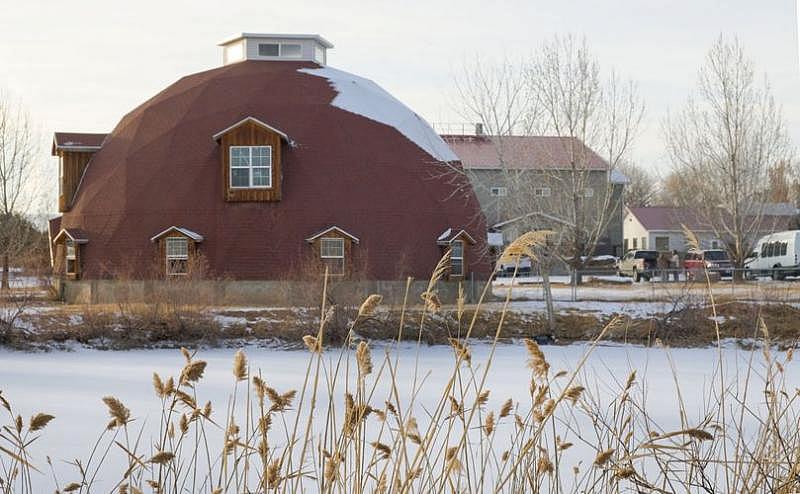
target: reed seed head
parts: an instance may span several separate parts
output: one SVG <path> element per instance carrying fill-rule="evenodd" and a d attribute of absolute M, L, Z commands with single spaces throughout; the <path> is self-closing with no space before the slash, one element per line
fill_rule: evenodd
<path fill-rule="evenodd" d="M 383 298 L 380 294 L 370 294 L 364 301 L 360 307 L 358 312 L 357 319 L 363 317 L 369 317 L 373 315 L 375 310 L 380 304 Z"/>
<path fill-rule="evenodd" d="M 102 400 L 107 406 L 109 415 L 111 416 L 116 426 L 124 426 L 130 419 L 130 410 L 123 405 L 121 401 L 114 397 L 110 396 L 105 396 Z"/>
<path fill-rule="evenodd" d="M 245 354 L 242 350 L 238 350 L 234 356 L 233 369 L 233 374 L 237 381 L 242 381 L 248 379 L 247 364 L 247 359 Z"/>
<path fill-rule="evenodd" d="M 40 430 L 46 427 L 50 421 L 56 418 L 52 415 L 44 413 L 39 413 L 31 417 L 29 426 L 29 430 L 32 432 Z"/>
<path fill-rule="evenodd" d="M 373 369 L 370 350 L 369 346 L 366 342 L 362 341 L 358 345 L 356 351 L 356 358 L 358 366 L 360 376 L 363 377 L 370 374 Z"/>
<path fill-rule="evenodd" d="M 303 341 L 308 350 L 313 353 L 319 353 L 321 350 L 317 337 L 310 335 L 303 336 Z"/>
<path fill-rule="evenodd" d="M 613 455 L 615 450 L 613 448 L 601 451 L 597 454 L 594 461 L 594 465 L 601 467 L 606 464 Z"/>

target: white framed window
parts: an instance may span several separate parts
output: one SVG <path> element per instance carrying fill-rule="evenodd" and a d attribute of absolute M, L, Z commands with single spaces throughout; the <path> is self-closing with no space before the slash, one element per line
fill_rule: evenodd
<path fill-rule="evenodd" d="M 583 193 L 583 197 L 585 198 L 589 198 L 593 197 L 594 193 L 594 189 L 588 187 L 584 189 Z"/>
<path fill-rule="evenodd" d="M 345 242 L 343 238 L 322 237 L 319 242 L 320 256 L 323 264 L 328 267 L 328 273 L 331 275 L 343 275 L 345 271 Z"/>
<path fill-rule="evenodd" d="M 272 146 L 230 146 L 230 184 L 231 188 L 272 188 Z"/>
<path fill-rule="evenodd" d="M 535 198 L 536 197 L 550 197 L 551 195 L 551 188 L 549 187 L 537 187 L 533 190 Z"/>
<path fill-rule="evenodd" d="M 75 274 L 76 270 L 77 258 L 76 245 L 74 241 L 68 238 L 65 242 L 65 258 L 66 262 L 65 271 L 68 274 Z"/>
<path fill-rule="evenodd" d="M 258 43 L 258 52 L 259 56 L 266 56 L 275 57 L 279 56 L 280 52 L 279 45 L 278 43 Z"/>
<path fill-rule="evenodd" d="M 462 240 L 454 240 L 450 245 L 450 276 L 464 276 L 464 244 Z"/>
<path fill-rule="evenodd" d="M 169 237 L 165 239 L 166 263 L 166 272 L 168 276 L 173 276 L 186 275 L 188 272 L 188 239 L 181 237 Z"/>
<path fill-rule="evenodd" d="M 302 47 L 300 44 L 290 43 L 280 43 L 280 56 L 286 58 L 302 58 Z"/>
<path fill-rule="evenodd" d="M 503 187 L 497 186 L 495 187 L 491 187 L 490 192 L 492 196 L 499 197 L 506 197 L 508 192 L 506 187 Z"/>
<path fill-rule="evenodd" d="M 264 57 L 298 58 L 302 58 L 302 45 L 297 43 L 258 43 L 258 55 Z"/>

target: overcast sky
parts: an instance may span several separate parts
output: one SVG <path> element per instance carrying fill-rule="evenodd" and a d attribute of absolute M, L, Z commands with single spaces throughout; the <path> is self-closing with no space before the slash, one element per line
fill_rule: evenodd
<path fill-rule="evenodd" d="M 585 36 L 603 66 L 638 82 L 648 113 L 633 156 L 639 164 L 662 170 L 667 166 L 659 126 L 668 109 L 677 110 L 696 83 L 697 70 L 709 48 L 720 33 L 739 36 L 761 73 L 766 73 L 782 106 L 794 141 L 800 143 L 800 71 L 798 67 L 797 17 L 795 0 L 675 0 L 487 1 L 483 0 L 306 1 L 280 2 L 273 1 L 141 0 L 125 2 L 87 1 L 2 0 L 0 19 L 0 87 L 16 95 L 27 106 L 48 140 L 53 131 L 109 132 L 125 113 L 182 76 L 221 65 L 220 40 L 236 32 L 285 32 L 322 34 L 336 46 L 329 53 L 329 64 L 374 80 L 431 122 L 460 122 L 452 104 L 452 79 L 465 60 L 476 56 L 521 58 L 531 53 L 543 39 L 568 32 Z"/>

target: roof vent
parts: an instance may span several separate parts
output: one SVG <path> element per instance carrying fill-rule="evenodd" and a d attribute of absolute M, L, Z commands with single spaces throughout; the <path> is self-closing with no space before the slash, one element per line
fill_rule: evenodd
<path fill-rule="evenodd" d="M 223 47 L 223 64 L 226 65 L 246 60 L 281 61 L 310 61 L 325 65 L 327 60 L 327 49 L 333 48 L 332 44 L 321 36 L 314 34 L 276 34 L 240 33 L 223 41 L 218 45 Z"/>

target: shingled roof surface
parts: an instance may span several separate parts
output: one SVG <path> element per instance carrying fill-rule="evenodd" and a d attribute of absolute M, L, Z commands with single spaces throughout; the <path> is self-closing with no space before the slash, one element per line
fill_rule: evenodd
<path fill-rule="evenodd" d="M 573 156 L 578 157 L 578 162 L 590 169 L 608 170 L 608 163 L 577 138 L 550 136 L 494 136 L 442 135 L 443 139 L 447 142 L 461 161 L 465 169 L 498 169 L 503 166 L 514 169 L 564 169 L 569 167 Z"/>
<path fill-rule="evenodd" d="M 630 212 L 641 224 L 645 229 L 653 231 L 683 231 L 683 225 L 693 231 L 706 231 L 711 229 L 710 225 L 706 222 L 702 221 L 695 212 L 687 208 L 660 206 L 652 206 L 650 207 L 627 208 Z"/>
<path fill-rule="evenodd" d="M 476 198 L 469 188 L 452 181 L 459 163 L 444 165 L 394 128 L 330 104 L 338 94 L 325 78 L 298 71 L 321 67 L 313 62 L 279 62 L 245 61 L 184 77 L 126 115 L 104 141 L 87 168 L 71 210 L 63 215 L 61 228 L 81 228 L 91 239 L 82 252 L 84 277 L 95 278 L 114 275 L 113 270 L 153 264 L 156 251 L 149 239 L 174 224 L 203 235 L 201 250 L 214 274 L 243 279 L 274 279 L 287 275 L 307 258 L 310 248 L 304 239 L 334 224 L 361 239 L 353 251 L 364 257 L 367 277 L 393 280 L 406 274 L 425 279 L 443 252 L 435 243 L 443 229 L 454 226 L 465 229 L 477 240 L 476 253 L 485 247 L 485 225 Z M 249 116 L 282 130 L 292 139 L 283 148 L 282 201 L 275 202 L 225 203 L 220 148 L 212 135 Z M 488 263 L 475 254 L 473 271 L 488 273 Z"/>

